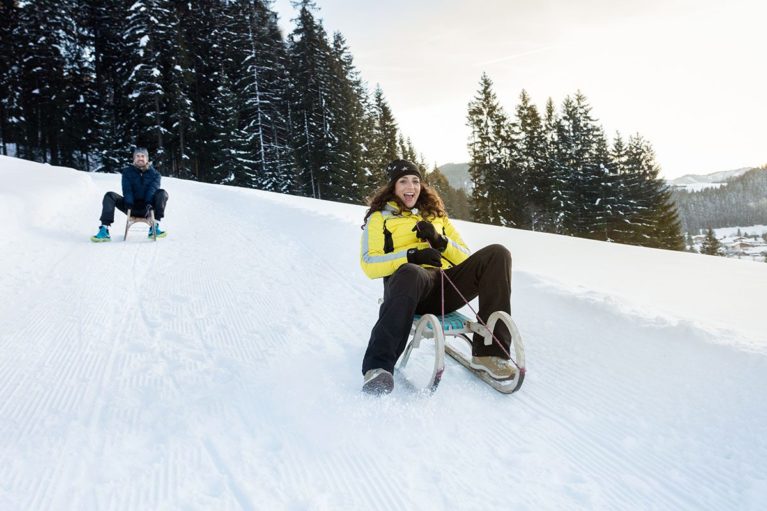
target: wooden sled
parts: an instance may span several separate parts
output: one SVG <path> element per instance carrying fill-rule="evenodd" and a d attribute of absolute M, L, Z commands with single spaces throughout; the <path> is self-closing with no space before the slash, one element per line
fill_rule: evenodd
<path fill-rule="evenodd" d="M 139 223 L 148 225 L 151 230 L 153 240 L 156 241 L 157 239 L 156 233 L 156 229 L 154 229 L 155 223 L 154 211 L 151 208 L 146 216 L 140 217 L 136 217 L 131 215 L 131 209 L 127 209 L 127 217 L 125 230 L 124 237 L 124 241 L 127 241 L 127 235 L 130 228 L 132 226 Z"/>

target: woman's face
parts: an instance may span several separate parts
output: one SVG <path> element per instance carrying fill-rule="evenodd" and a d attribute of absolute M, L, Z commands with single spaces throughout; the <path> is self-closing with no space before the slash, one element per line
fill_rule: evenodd
<path fill-rule="evenodd" d="M 419 177 L 415 175 L 405 175 L 398 179 L 395 184 L 394 193 L 408 209 L 412 209 L 415 205 L 419 197 L 421 186 Z"/>

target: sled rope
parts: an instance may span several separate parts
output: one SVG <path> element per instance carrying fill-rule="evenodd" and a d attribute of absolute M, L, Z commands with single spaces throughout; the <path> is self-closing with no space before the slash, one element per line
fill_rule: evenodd
<path fill-rule="evenodd" d="M 496 343 L 516 367 L 521 370 L 521 369 L 505 347 L 480 317 L 478 313 L 474 309 L 458 288 L 446 274 L 445 271 L 440 268 L 440 272 L 442 276 L 442 292 L 441 301 L 442 310 L 443 334 L 444 332 L 444 304 L 445 300 L 444 289 L 444 280 L 447 279 L 447 280 L 465 303 L 472 311 L 481 325 L 488 331 Z M 511 332 L 509 332 L 510 336 Z"/>
<path fill-rule="evenodd" d="M 444 288 L 444 280 L 445 276 L 444 272 L 440 268 L 441 278 L 441 322 L 442 334 L 443 340 L 445 337 L 445 326 L 444 328 L 445 320 L 445 304 L 444 295 L 445 297 Z"/>

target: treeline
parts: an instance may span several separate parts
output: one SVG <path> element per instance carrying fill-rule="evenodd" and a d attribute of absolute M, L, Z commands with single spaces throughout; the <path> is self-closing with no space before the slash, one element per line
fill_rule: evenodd
<path fill-rule="evenodd" d="M 469 104 L 468 112 L 470 164 L 469 172 L 474 183 L 471 199 L 472 217 L 476 221 L 520 228 L 653 247 L 683 250 L 684 243 L 676 210 L 669 188 L 658 177 L 659 169 L 650 143 L 638 135 L 623 139 L 618 133 L 610 144 L 603 129 L 592 115 L 587 99 L 579 92 L 565 99 L 558 111 L 550 98 L 544 112 L 540 112 L 524 90 L 512 116 L 508 115 L 500 105 L 489 77 L 483 74 L 477 94 Z"/>
<path fill-rule="evenodd" d="M 759 225 L 767 225 L 767 165 L 751 170 L 740 176 L 728 179 L 726 185 L 715 188 L 708 188 L 695 192 L 679 189 L 674 191 L 674 198 L 679 211 L 682 229 L 687 233 L 698 234 L 703 230 L 711 228 Z"/>
<path fill-rule="evenodd" d="M 384 166 L 393 159 L 406 158 L 425 168 L 412 143 L 401 134 L 380 86 L 371 93 L 354 66 L 352 55 L 341 33 L 327 35 L 311 0 L 298 0 L 292 33 L 283 38 L 269 0 L 133 0 L 38 0 L 31 2 L 0 0 L 0 151 L 26 159 L 87 170 L 115 172 L 127 161 L 132 146 L 145 146 L 164 175 L 359 204 L 386 180 Z M 566 99 L 558 112 L 550 100 L 541 114 L 524 91 L 512 117 L 499 106 L 488 77 L 483 75 L 479 92 L 469 106 L 471 176 L 474 182 L 471 198 L 451 187 L 437 171 L 426 178 L 442 193 L 451 215 L 481 222 L 655 247 L 682 248 L 677 212 L 661 179 L 650 144 L 639 136 L 608 142 L 582 93 Z"/>
<path fill-rule="evenodd" d="M 384 181 L 385 164 L 398 157 L 419 161 L 412 143 L 400 134 L 393 114 L 380 87 L 371 94 L 355 68 L 348 46 L 340 32 L 328 37 L 309 0 L 297 1 L 293 32 L 283 38 L 268 0 L 202 0 L 195 2 L 164 0 L 37 0 L 33 2 L 0 1 L 0 151 L 26 159 L 87 170 L 116 171 L 127 161 L 132 146 L 148 146 L 152 159 L 165 175 L 357 203 Z"/>

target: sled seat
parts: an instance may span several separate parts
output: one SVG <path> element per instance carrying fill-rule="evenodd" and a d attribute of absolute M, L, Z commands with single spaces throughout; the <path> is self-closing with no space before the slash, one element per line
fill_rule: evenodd
<path fill-rule="evenodd" d="M 457 311 L 446 313 L 444 318 L 443 327 L 446 334 L 457 335 L 463 333 L 470 333 L 471 331 L 469 324 L 471 320 L 466 316 Z M 422 315 L 416 314 L 413 321 L 414 325 L 420 320 L 421 316 Z M 441 322 L 443 317 L 439 314 L 434 314 Z M 431 331 L 431 324 L 428 324 L 426 328 Z"/>
<path fill-rule="evenodd" d="M 155 224 L 154 212 L 151 208 L 146 216 L 132 216 L 131 209 L 127 209 L 127 217 L 125 230 L 124 237 L 124 241 L 127 240 L 127 235 L 130 228 L 132 226 L 135 224 L 142 223 L 148 225 L 151 230 Z M 153 238 L 156 242 L 156 234 L 153 230 Z"/>

